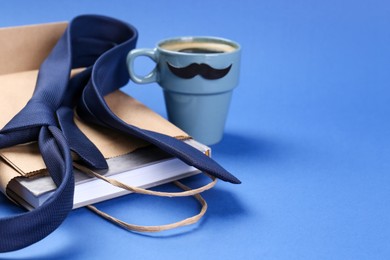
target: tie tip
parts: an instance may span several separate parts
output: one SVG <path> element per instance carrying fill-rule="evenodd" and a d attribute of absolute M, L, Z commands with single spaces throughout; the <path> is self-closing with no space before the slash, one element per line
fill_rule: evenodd
<path fill-rule="evenodd" d="M 235 176 L 230 182 L 234 184 L 241 184 L 242 183 L 239 179 L 238 180 Z"/>
<path fill-rule="evenodd" d="M 234 184 L 241 184 L 241 181 L 233 175 L 229 173 L 226 173 L 222 176 L 220 176 L 216 177 L 224 181 Z"/>

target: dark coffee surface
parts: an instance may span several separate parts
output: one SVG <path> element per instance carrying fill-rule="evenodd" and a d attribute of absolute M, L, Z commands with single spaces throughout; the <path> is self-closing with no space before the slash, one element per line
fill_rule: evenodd
<path fill-rule="evenodd" d="M 188 48 L 180 49 L 179 52 L 189 53 L 206 54 L 223 53 L 223 51 L 216 50 L 203 48 L 198 48 L 194 47 L 192 48 Z"/>

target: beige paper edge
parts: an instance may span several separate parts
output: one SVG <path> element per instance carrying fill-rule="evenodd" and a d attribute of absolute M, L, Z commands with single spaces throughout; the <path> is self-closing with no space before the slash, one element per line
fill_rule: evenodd
<path fill-rule="evenodd" d="M 37 69 L 42 62 L 48 55 L 50 51 L 63 33 L 66 28 L 67 24 L 65 21 L 60 23 L 54 23 L 35 25 L 22 26 L 6 28 L 0 28 L 0 75 Z"/>

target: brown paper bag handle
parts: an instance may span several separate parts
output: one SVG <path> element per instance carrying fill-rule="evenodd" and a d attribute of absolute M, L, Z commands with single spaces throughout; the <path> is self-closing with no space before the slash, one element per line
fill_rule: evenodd
<path fill-rule="evenodd" d="M 199 221 L 207 211 L 207 204 L 203 197 L 199 194 L 195 194 L 194 197 L 198 200 L 202 207 L 198 214 L 180 221 L 168 224 L 162 225 L 150 226 L 130 224 L 114 217 L 98 209 L 95 206 L 89 205 L 86 207 L 91 210 L 100 216 L 126 229 L 131 231 L 144 232 L 158 232 L 171 229 L 177 228 L 179 227 L 193 224 Z M 189 190 L 191 189 L 178 181 L 173 182 L 181 188 L 185 190 Z"/>
<path fill-rule="evenodd" d="M 202 192 L 210 189 L 215 186 L 217 179 L 213 177 L 208 175 L 213 181 L 199 188 L 193 189 L 190 188 L 178 181 L 174 181 L 173 183 L 180 188 L 184 190 L 183 192 L 162 192 L 149 190 L 128 185 L 114 179 L 103 176 L 84 166 L 74 163 L 74 167 L 88 174 L 103 180 L 115 186 L 131 191 L 135 193 L 164 197 L 173 197 L 194 196 L 198 201 L 201 205 L 201 209 L 198 214 L 180 221 L 165 225 L 149 226 L 130 224 L 114 217 L 96 208 L 95 206 L 89 205 L 86 207 L 100 216 L 111 222 L 120 226 L 128 230 L 140 232 L 157 232 L 172 229 L 179 227 L 188 225 L 193 224 L 199 221 L 207 211 L 207 204 L 203 197 L 199 194 Z"/>

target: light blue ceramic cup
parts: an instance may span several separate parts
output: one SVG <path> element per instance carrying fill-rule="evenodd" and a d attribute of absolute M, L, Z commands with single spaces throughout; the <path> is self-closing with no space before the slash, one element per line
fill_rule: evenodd
<path fill-rule="evenodd" d="M 233 90 L 237 86 L 239 77 L 241 47 L 236 43 L 226 39 L 214 37 L 181 37 L 164 40 L 158 43 L 155 49 L 134 49 L 127 55 L 127 64 L 131 79 L 135 82 L 141 84 L 156 82 L 162 87 L 169 120 L 200 142 L 209 145 L 217 143 L 222 139 Z M 146 77 L 134 74 L 134 61 L 139 56 L 147 56 L 156 62 L 156 67 Z"/>

